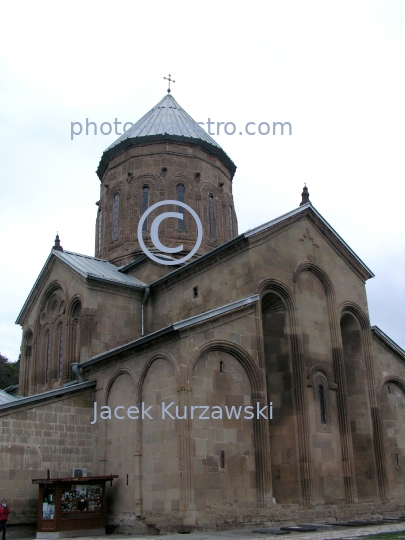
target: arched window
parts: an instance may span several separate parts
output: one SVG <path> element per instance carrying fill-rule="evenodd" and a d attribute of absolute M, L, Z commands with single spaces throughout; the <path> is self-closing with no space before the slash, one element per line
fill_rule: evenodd
<path fill-rule="evenodd" d="M 320 417 L 322 425 L 327 423 L 325 400 L 324 388 L 322 384 L 321 383 L 318 387 L 319 395 Z"/>
<path fill-rule="evenodd" d="M 177 212 L 182 214 L 183 218 L 178 220 L 178 230 L 181 231 L 185 231 L 184 208 L 185 207 L 178 206 L 177 208 Z M 177 200 L 184 203 L 185 194 L 185 190 L 184 186 L 180 184 L 180 185 L 177 186 Z"/>
<path fill-rule="evenodd" d="M 22 388 L 24 395 L 28 395 L 29 388 L 30 382 L 30 372 L 31 366 L 32 350 L 33 336 L 32 332 L 29 332 L 26 337 L 25 342 L 25 350 L 24 381 L 24 388 Z"/>
<path fill-rule="evenodd" d="M 98 250 L 101 251 L 101 249 L 102 243 L 101 245 L 102 237 L 102 211 L 100 208 L 99 212 L 98 223 Z"/>
<path fill-rule="evenodd" d="M 142 215 L 145 213 L 149 206 L 149 187 L 145 186 L 144 185 L 142 192 Z M 143 223 L 142 230 L 143 231 L 147 231 L 148 229 L 148 219 L 145 219 Z"/>
<path fill-rule="evenodd" d="M 51 344 L 50 333 L 48 330 L 45 337 L 45 380 L 46 384 L 49 380 L 50 372 L 50 364 Z"/>
<path fill-rule="evenodd" d="M 113 204 L 113 226 L 112 239 L 114 240 L 118 238 L 118 228 L 119 208 L 119 196 L 117 193 L 114 197 Z"/>
<path fill-rule="evenodd" d="M 211 239 L 215 239 L 215 226 L 214 207 L 214 199 L 212 195 L 210 195 L 209 198 L 209 207 L 210 227 L 210 235 Z"/>
<path fill-rule="evenodd" d="M 63 372 L 63 361 L 64 341 L 64 329 L 62 323 L 59 328 L 59 337 L 58 348 L 59 368 L 59 378 L 62 378 Z"/>
<path fill-rule="evenodd" d="M 28 364 L 30 359 L 32 355 L 32 345 L 33 335 L 30 331 L 26 338 L 25 352 L 25 356 L 26 364 Z"/>
<path fill-rule="evenodd" d="M 313 386 L 314 400 L 317 432 L 332 432 L 331 416 L 330 411 L 331 404 L 330 403 L 330 394 L 331 388 L 327 376 L 321 371 L 317 370 L 310 373 L 310 385 Z"/>
<path fill-rule="evenodd" d="M 232 239 L 234 238 L 233 227 L 232 210 L 232 206 L 229 206 L 229 225 L 230 235 L 230 239 Z"/>
<path fill-rule="evenodd" d="M 79 320 L 81 312 L 81 303 L 77 302 L 73 309 L 72 314 L 73 323 L 72 340 L 72 348 L 71 348 L 73 355 L 73 362 L 80 362 L 80 349 L 79 345 L 80 339 L 80 320 Z"/>

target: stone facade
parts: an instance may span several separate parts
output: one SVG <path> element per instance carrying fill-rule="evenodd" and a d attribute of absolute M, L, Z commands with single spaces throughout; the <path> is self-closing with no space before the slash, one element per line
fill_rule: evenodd
<path fill-rule="evenodd" d="M 143 211 L 143 203 L 148 207 L 162 200 L 179 200 L 178 191 L 179 187 L 183 187 L 183 201 L 194 209 L 200 217 L 203 227 L 203 241 L 197 254 L 201 255 L 237 236 L 237 221 L 232 194 L 232 180 L 230 171 L 225 167 L 218 157 L 213 156 L 197 146 L 169 142 L 163 143 L 157 142 L 129 148 L 111 160 L 101 181 L 99 206 L 96 224 L 96 240 L 95 251 L 97 256 L 120 265 L 133 261 L 135 255 L 139 255 L 141 251 L 137 237 L 137 227 Z M 177 219 L 167 219 L 162 222 L 159 231 L 159 237 L 164 245 L 173 247 L 183 243 L 184 249 L 179 256 L 192 249 L 196 232 L 195 223 L 190 214 L 184 212 L 184 225 L 180 228 Z M 158 208 L 152 212 L 146 221 L 144 241 L 149 248 L 153 246 L 150 237 L 150 223 L 164 211 L 178 211 L 174 204 Z M 211 203 L 213 215 L 209 215 Z M 114 229 L 114 211 L 116 222 Z M 145 192 L 146 201 L 142 199 Z"/>
<path fill-rule="evenodd" d="M 287 521 L 364 516 L 403 509 L 405 454 L 405 353 L 377 328 L 370 328 L 365 283 L 373 275 L 309 203 L 265 225 L 238 237 L 232 197 L 232 172 L 219 157 L 198 144 L 158 140 L 123 148 L 106 163 L 102 177 L 96 243 L 96 259 L 54 249 L 18 319 L 23 328 L 20 392 L 22 400 L 1 406 L 2 486 L 19 520 L 33 519 L 36 494 L 30 479 L 45 475 L 47 468 L 63 478 L 74 467 L 87 467 L 94 475 L 115 474 L 119 477 L 109 489 L 109 522 L 123 531 L 145 531 L 148 526 L 161 531 Z M 185 189 L 185 202 L 195 208 L 203 223 L 204 239 L 199 256 L 184 266 L 159 265 L 139 254 L 136 232 L 142 209 L 142 189 L 149 187 L 149 203 L 176 198 L 179 181 Z M 186 252 L 190 251 L 195 233 L 187 221 L 185 231 L 169 218 L 160 230 L 163 243 L 174 246 L 183 241 Z M 236 417 L 236 411 L 267 409 L 267 416 Z M 214 196 L 216 238 L 211 238 L 210 194 Z M 205 418 L 191 417 L 192 407 L 206 407 Z M 138 412 L 150 406 L 152 419 Z M 210 415 L 213 408 L 221 409 L 223 417 Z M 171 415 L 162 413 L 171 402 Z M 69 368 L 77 362 L 74 375 Z"/>

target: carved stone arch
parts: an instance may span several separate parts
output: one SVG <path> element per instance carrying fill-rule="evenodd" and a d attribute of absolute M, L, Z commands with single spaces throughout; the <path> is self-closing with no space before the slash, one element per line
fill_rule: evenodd
<path fill-rule="evenodd" d="M 174 173 L 167 176 L 165 180 L 166 192 L 167 198 L 170 199 L 176 200 L 176 186 L 179 184 L 183 184 L 186 189 L 186 199 L 187 197 L 187 189 L 191 191 L 188 191 L 193 194 L 194 199 L 194 192 L 197 186 L 196 181 L 187 175 L 183 173 Z"/>
<path fill-rule="evenodd" d="M 149 187 L 148 200 L 148 208 L 161 200 L 163 193 L 163 185 L 160 176 L 150 173 L 143 173 L 133 178 L 130 189 L 129 208 L 129 229 L 128 233 L 131 241 L 137 241 L 137 229 L 139 221 L 142 215 L 143 187 Z M 158 208 L 149 215 L 147 219 L 148 226 L 148 230 L 150 229 L 150 225 L 161 209 Z"/>
<path fill-rule="evenodd" d="M 54 323 L 53 350 L 54 365 L 53 366 L 53 378 L 58 379 L 62 378 L 65 373 L 65 369 L 67 334 L 66 317 L 63 315 L 59 315 L 56 319 Z M 62 354 L 62 365 L 60 365 L 61 357 Z M 62 334 L 60 333 L 62 328 Z"/>
<path fill-rule="evenodd" d="M 381 403 L 381 401 L 382 391 L 385 385 L 391 383 L 397 385 L 405 395 L 405 380 L 398 376 L 392 375 L 387 375 L 383 380 L 379 388 L 378 393 L 378 406 L 380 409 Z"/>
<path fill-rule="evenodd" d="M 196 182 L 191 178 L 185 174 L 181 173 L 176 173 L 169 176 L 165 179 L 166 191 L 165 191 L 167 200 L 178 200 L 178 196 L 177 189 L 180 184 L 184 187 L 184 203 L 188 205 L 200 215 L 200 210 L 197 204 L 196 197 Z M 183 230 L 178 229 L 177 220 L 167 222 L 164 226 L 167 236 L 170 237 L 189 240 L 191 246 L 197 236 L 197 229 L 196 222 L 188 211 L 184 209 L 183 213 L 185 226 Z M 177 207 L 172 207 L 172 210 L 177 211 Z M 179 211 L 183 210 L 179 206 Z"/>
<path fill-rule="evenodd" d="M 257 288 L 257 292 L 262 299 L 264 295 L 270 293 L 277 294 L 283 301 L 288 311 L 297 311 L 297 306 L 296 301 L 293 293 L 287 285 L 281 281 L 273 278 L 268 278 L 260 281 Z"/>
<path fill-rule="evenodd" d="M 120 368 L 114 372 L 109 379 L 106 385 L 106 387 L 104 395 L 104 400 L 105 404 L 107 404 L 111 389 L 114 383 L 119 376 L 125 374 L 129 375 L 131 377 L 134 387 L 135 392 L 138 387 L 136 383 L 136 378 L 133 372 L 130 368 Z M 138 400 L 138 396 L 136 396 L 136 401 Z"/>
<path fill-rule="evenodd" d="M 34 330 L 32 326 L 28 326 L 24 331 L 22 343 L 23 344 L 21 358 L 20 368 L 21 372 L 20 383 L 21 389 L 20 389 L 23 396 L 29 395 L 30 382 L 32 384 L 31 378 L 34 377 L 34 367 L 33 363 L 34 359 Z"/>
<path fill-rule="evenodd" d="M 37 367 L 36 380 L 36 384 L 43 387 L 44 385 L 49 383 L 49 380 L 46 380 L 46 376 L 47 362 L 52 360 L 50 355 L 48 360 L 48 337 L 49 335 L 49 354 L 51 355 L 52 346 L 52 324 L 46 323 L 41 329 L 39 337 L 39 364 Z"/>
<path fill-rule="evenodd" d="M 378 391 L 378 417 L 381 423 L 381 430 L 382 450 L 381 457 L 382 467 L 384 474 L 384 482 L 385 491 L 380 494 L 386 498 L 403 501 L 404 493 L 405 469 L 405 445 L 403 435 L 403 427 L 405 420 L 404 406 L 405 400 L 405 380 L 401 377 L 394 375 L 388 375 L 383 380 Z M 399 392 L 392 391 L 391 386 L 395 386 Z M 387 392 L 383 392 L 386 387 Z"/>
<path fill-rule="evenodd" d="M 323 268 L 318 264 L 313 261 L 308 260 L 300 263 L 296 268 L 293 275 L 293 280 L 296 285 L 299 276 L 302 272 L 307 271 L 313 272 L 319 279 L 323 285 L 325 289 L 327 296 L 335 296 L 334 288 L 331 280 L 329 276 Z"/>
<path fill-rule="evenodd" d="M 116 194 L 123 195 L 126 189 L 125 182 L 123 181 L 118 181 L 110 190 L 108 194 L 108 198 L 109 200 L 113 200 Z"/>
<path fill-rule="evenodd" d="M 71 299 L 69 303 L 69 306 L 67 312 L 69 318 L 72 318 L 73 316 L 74 311 L 78 303 L 80 303 L 82 307 L 83 306 L 83 302 L 82 295 L 78 294 L 75 294 Z"/>
<path fill-rule="evenodd" d="M 269 278 L 261 281 L 258 285 L 257 290 L 262 301 L 267 294 L 272 294 L 278 296 L 285 306 L 289 336 L 287 336 L 289 342 L 292 367 L 293 402 L 297 417 L 297 432 L 298 462 L 301 481 L 300 485 L 303 504 L 308 506 L 314 503 L 314 489 L 309 434 L 309 425 L 306 394 L 306 383 L 304 369 L 304 353 L 300 323 L 298 312 L 298 304 L 293 292 L 286 284 L 279 280 L 273 278 Z M 260 310 L 261 346 L 262 365 L 265 366 L 264 333 L 262 315 L 262 310 Z"/>
<path fill-rule="evenodd" d="M 211 341 L 196 348 L 187 368 L 187 378 L 186 385 L 189 390 L 195 369 L 198 369 L 199 361 L 208 354 L 214 352 L 223 352 L 233 358 L 240 367 L 245 376 L 246 385 L 242 397 L 250 390 L 252 407 L 264 407 L 268 405 L 262 370 L 257 366 L 249 354 L 242 347 L 235 343 L 223 340 L 224 341 Z M 258 507 L 269 507 L 272 503 L 272 492 L 269 439 L 268 420 L 261 419 L 255 417 L 253 421 L 254 453 L 255 463 L 256 491 L 255 495 Z M 187 440 L 192 432 L 193 427 L 189 423 L 188 427 Z M 184 454 L 191 456 L 188 449 L 186 448 Z M 192 471 L 191 460 L 188 469 Z M 211 381 L 211 374 L 207 377 Z M 192 459 L 198 459 L 195 455 Z M 194 475 L 198 474 L 194 470 Z"/>
<path fill-rule="evenodd" d="M 62 291 L 61 298 L 62 296 L 61 300 L 66 304 L 67 293 L 66 295 L 67 288 L 64 282 L 57 280 L 53 280 L 48 286 L 45 291 L 43 295 L 40 303 L 39 316 L 40 321 L 43 313 L 47 308 L 48 303 L 54 293 L 60 290 Z"/>
<path fill-rule="evenodd" d="M 381 500 L 387 500 L 388 494 L 388 481 L 386 472 L 383 427 L 381 418 L 378 412 L 379 397 L 376 382 L 372 349 L 372 339 L 368 315 L 356 304 L 350 301 L 345 301 L 339 305 L 338 309 L 340 325 L 340 330 L 347 381 L 347 397 L 351 419 L 353 425 L 358 421 L 364 426 L 366 421 L 370 422 L 369 444 L 366 444 L 367 447 L 372 445 L 374 449 L 373 463 L 368 463 L 370 459 L 370 453 L 363 456 L 357 455 L 357 460 L 362 463 L 365 469 L 376 468 L 379 492 Z M 362 383 L 356 384 L 352 381 L 365 381 L 366 386 L 365 390 L 368 396 L 368 405 L 362 408 L 365 414 L 359 415 L 358 410 L 359 396 L 355 394 L 360 392 Z M 363 473 L 357 481 L 360 497 L 362 494 L 362 484 L 366 477 Z M 357 368 L 360 372 L 363 368 L 366 375 L 354 376 L 352 371 Z M 354 323 L 357 331 L 350 330 L 350 324 L 347 320 L 348 316 Z M 365 444 L 365 435 L 362 433 L 362 442 L 357 448 L 362 448 Z M 353 431 L 352 435 L 353 443 L 356 444 L 357 432 Z M 353 344 L 357 350 L 357 354 L 353 355 Z"/>
<path fill-rule="evenodd" d="M 340 304 L 338 308 L 338 311 L 340 315 L 340 322 L 343 316 L 347 313 L 351 314 L 358 322 L 359 326 L 362 330 L 366 330 L 370 328 L 370 324 L 368 316 L 358 305 L 349 301 L 347 301 Z"/>
<path fill-rule="evenodd" d="M 109 190 L 107 197 L 107 205 L 108 211 L 106 212 L 107 216 L 107 244 L 110 248 L 114 248 L 122 243 L 124 239 L 124 235 L 126 220 L 126 210 L 125 195 L 128 189 L 124 181 L 120 180 Z M 117 238 L 113 240 L 112 236 L 113 230 L 114 210 L 113 210 L 115 195 L 119 195 L 118 212 L 118 234 Z"/>
<path fill-rule="evenodd" d="M 140 400 L 142 396 L 142 390 L 146 375 L 149 369 L 154 362 L 159 359 L 163 359 L 167 360 L 172 367 L 174 371 L 176 378 L 177 384 L 179 384 L 179 373 L 177 365 L 173 357 L 169 353 L 161 352 L 155 352 L 146 362 L 141 371 L 137 387 L 137 395 Z"/>
<path fill-rule="evenodd" d="M 204 182 L 199 187 L 199 193 L 201 197 L 201 214 L 204 236 L 204 244 L 211 249 L 224 242 L 223 219 L 222 197 L 220 189 L 212 183 Z M 212 194 L 214 205 L 215 238 L 211 238 L 210 211 L 209 199 Z"/>
<path fill-rule="evenodd" d="M 155 189 L 159 194 L 162 190 L 164 186 L 161 178 L 159 175 L 151 173 L 143 173 L 133 177 L 131 184 L 132 184 L 131 189 L 133 195 L 135 190 L 138 186 L 143 187 L 144 184 L 148 184 Z"/>
<path fill-rule="evenodd" d="M 319 372 L 323 373 L 327 380 L 329 389 L 336 390 L 337 386 L 330 372 L 323 366 L 319 364 L 316 364 L 312 366 L 308 372 L 307 378 L 308 384 L 309 386 L 313 386 L 313 380 L 316 373 Z"/>
<path fill-rule="evenodd" d="M 337 394 L 339 426 L 341 437 L 341 448 L 343 469 L 343 473 L 347 480 L 344 484 L 346 502 L 350 504 L 358 501 L 357 494 L 352 437 L 349 419 L 347 393 L 347 385 L 344 362 L 342 342 L 339 321 L 337 313 L 334 286 L 328 274 L 320 265 L 313 261 L 307 260 L 298 264 L 293 274 L 293 280 L 295 285 L 297 296 L 299 291 L 298 286 L 298 279 L 301 274 L 306 271 L 311 272 L 318 278 L 325 292 L 327 310 L 330 335 L 330 339 L 331 353 L 337 387 Z"/>
<path fill-rule="evenodd" d="M 78 362 L 80 361 L 80 315 L 83 309 L 83 300 L 81 294 L 76 294 L 70 300 L 68 312 L 66 339 L 67 343 L 66 352 L 66 373 L 68 377 L 72 377 L 72 373 L 69 371 L 71 363 Z M 80 313 L 78 311 L 80 305 Z"/>
<path fill-rule="evenodd" d="M 246 371 L 251 384 L 253 398 L 262 398 L 266 396 L 261 370 L 257 366 L 249 354 L 239 345 L 233 342 L 222 340 L 208 342 L 196 348 L 187 369 L 187 379 L 186 384 L 189 385 L 194 368 L 200 358 L 204 355 L 212 351 L 222 351 L 227 353 L 236 358 Z"/>
<path fill-rule="evenodd" d="M 330 433 L 332 432 L 331 416 L 330 393 L 331 388 L 330 381 L 327 376 L 327 371 L 321 368 L 313 371 L 310 382 L 313 389 L 313 396 L 315 409 L 316 429 L 317 432 Z"/>

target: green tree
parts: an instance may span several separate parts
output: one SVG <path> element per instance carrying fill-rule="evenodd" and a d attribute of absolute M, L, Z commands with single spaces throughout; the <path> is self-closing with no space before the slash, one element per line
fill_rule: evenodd
<path fill-rule="evenodd" d="M 0 389 L 4 389 L 11 385 L 18 384 L 19 380 L 19 375 L 20 357 L 17 362 L 11 362 L 4 356 L 0 352 Z"/>

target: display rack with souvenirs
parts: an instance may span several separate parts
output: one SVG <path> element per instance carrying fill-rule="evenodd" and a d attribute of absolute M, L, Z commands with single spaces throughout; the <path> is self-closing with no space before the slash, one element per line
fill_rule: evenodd
<path fill-rule="evenodd" d="M 61 509 L 63 513 L 72 512 L 83 512 L 87 511 L 92 512 L 102 510 L 103 490 L 103 484 L 79 484 L 73 484 L 63 488 L 61 500 Z"/>

